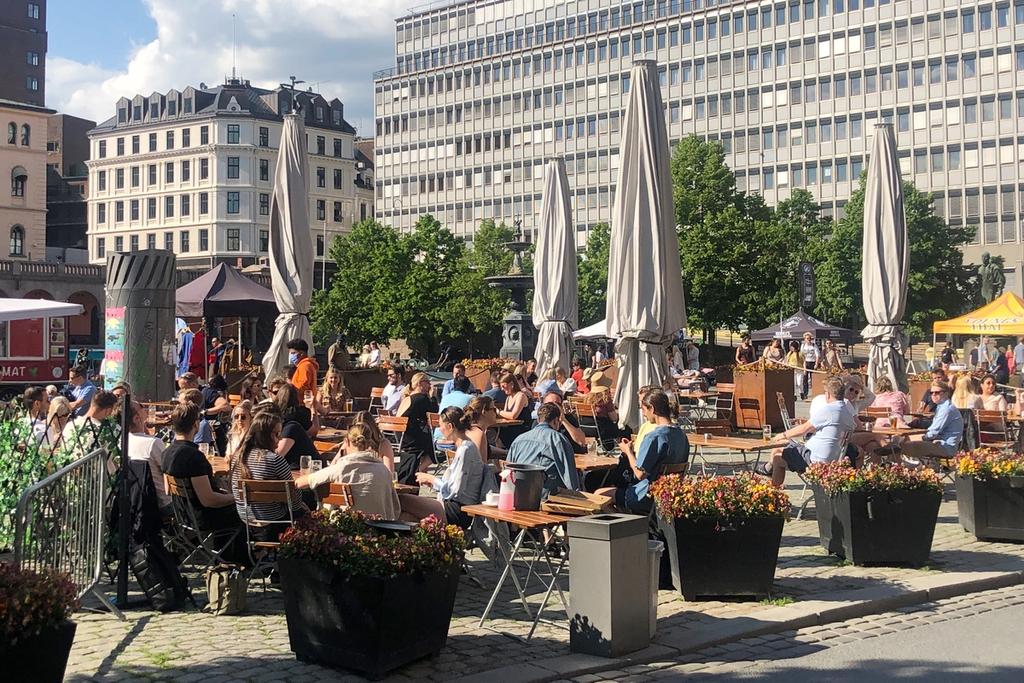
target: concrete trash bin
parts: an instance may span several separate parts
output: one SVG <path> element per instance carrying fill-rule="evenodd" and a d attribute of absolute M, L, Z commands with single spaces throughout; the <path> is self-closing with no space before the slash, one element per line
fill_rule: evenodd
<path fill-rule="evenodd" d="M 617 657 L 647 647 L 650 642 L 650 561 L 647 541 L 648 517 L 624 514 L 598 514 L 568 521 L 570 580 L 570 651 L 606 657 Z"/>
<path fill-rule="evenodd" d="M 650 592 L 650 621 L 649 628 L 650 638 L 653 639 L 656 634 L 657 624 L 658 596 L 660 580 L 660 572 L 661 558 L 664 551 L 664 542 L 656 540 L 648 540 L 648 555 L 650 566 L 649 582 Z"/>

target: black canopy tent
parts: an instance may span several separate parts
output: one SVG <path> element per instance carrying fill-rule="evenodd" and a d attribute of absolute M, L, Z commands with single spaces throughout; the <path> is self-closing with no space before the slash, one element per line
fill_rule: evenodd
<path fill-rule="evenodd" d="M 271 290 L 256 283 L 229 265 L 222 263 L 208 272 L 176 290 L 176 315 L 183 318 L 210 320 L 217 318 L 255 318 L 256 322 L 253 339 L 244 340 L 246 344 L 254 349 L 264 349 L 269 341 L 278 312 L 274 296 Z M 238 330 L 241 337 L 241 323 Z"/>
<path fill-rule="evenodd" d="M 858 335 L 852 330 L 828 324 L 813 317 L 800 310 L 778 324 L 751 333 L 751 340 L 756 343 L 764 343 L 776 338 L 784 340 L 795 339 L 801 339 L 805 333 L 811 333 L 816 340 L 831 340 L 835 342 L 848 345 L 853 343 Z"/>

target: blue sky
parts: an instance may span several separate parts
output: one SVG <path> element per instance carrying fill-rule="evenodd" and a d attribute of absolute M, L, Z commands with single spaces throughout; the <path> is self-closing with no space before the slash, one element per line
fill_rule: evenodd
<path fill-rule="evenodd" d="M 410 6 L 407 0 L 51 0 L 48 5 L 47 106 L 100 122 L 112 116 L 117 98 L 219 82 L 232 71 L 231 16 L 236 15 L 238 74 L 260 87 L 272 87 L 294 75 L 314 85 L 328 98 L 338 97 L 345 105 L 345 117 L 364 135 L 373 135 L 372 72 L 394 63 L 394 20 Z"/>

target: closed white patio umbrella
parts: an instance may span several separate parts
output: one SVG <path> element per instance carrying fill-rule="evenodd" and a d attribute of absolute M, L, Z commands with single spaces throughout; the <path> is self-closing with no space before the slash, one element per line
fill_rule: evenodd
<path fill-rule="evenodd" d="M 534 325 L 539 329 L 536 353 L 540 372 L 558 367 L 568 371 L 570 363 L 574 329 L 578 326 L 578 292 L 575 229 L 572 218 L 568 184 L 563 160 L 557 159 L 547 161 L 544 171 L 543 201 L 534 257 L 534 293 L 532 314 Z"/>
<path fill-rule="evenodd" d="M 907 341 L 901 326 L 905 310 L 909 265 L 909 250 L 901 175 L 896 154 L 895 135 L 891 124 L 877 124 L 867 175 L 864 203 L 862 295 L 867 326 L 861 334 L 870 345 L 868 372 L 872 387 L 876 377 L 887 376 L 900 391 L 908 391 L 905 352 Z"/>
<path fill-rule="evenodd" d="M 271 284 L 279 313 L 276 319 L 273 339 L 263 359 L 264 372 L 268 378 L 281 373 L 287 364 L 286 342 L 293 339 L 304 339 L 309 345 L 309 356 L 314 355 L 308 316 L 312 290 L 313 250 L 308 215 L 308 161 L 306 153 L 306 137 L 301 112 L 285 114 L 270 209 L 269 246 Z"/>
<path fill-rule="evenodd" d="M 619 412 L 621 425 L 636 429 L 640 423 L 638 388 L 650 384 L 663 386 L 666 370 L 665 346 L 686 323 L 678 240 L 676 232 L 670 172 L 670 152 L 656 63 L 650 59 L 635 62 L 631 72 L 631 86 L 622 129 L 616 195 L 612 214 L 606 316 L 608 335 L 617 339 L 616 352 L 619 368 L 615 399 Z"/>

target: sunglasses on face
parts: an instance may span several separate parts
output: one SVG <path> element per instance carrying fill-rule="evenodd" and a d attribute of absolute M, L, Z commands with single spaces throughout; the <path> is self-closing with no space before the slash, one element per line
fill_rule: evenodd
<path fill-rule="evenodd" d="M 940 390 L 933 390 L 929 392 L 931 396 L 932 395 L 942 395 L 944 392 Z"/>
<path fill-rule="evenodd" d="M 236 421 L 247 419 L 247 416 L 243 414 L 237 414 L 232 416 L 232 419 Z"/>

